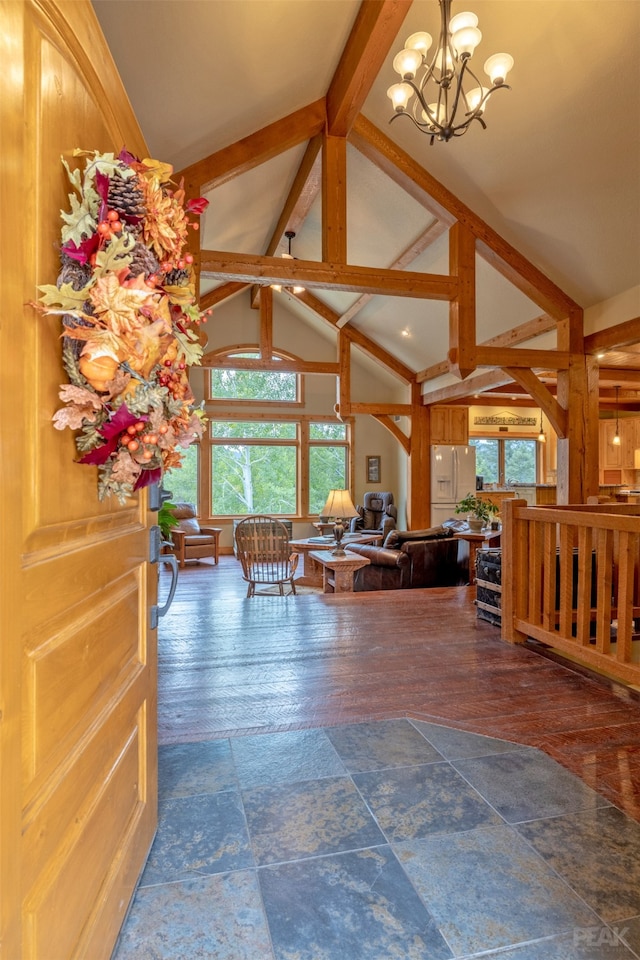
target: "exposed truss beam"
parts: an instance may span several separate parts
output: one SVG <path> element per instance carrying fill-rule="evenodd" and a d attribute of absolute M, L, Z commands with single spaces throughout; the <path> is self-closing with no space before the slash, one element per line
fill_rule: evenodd
<path fill-rule="evenodd" d="M 365 0 L 361 4 L 352 29 L 327 93 L 327 130 L 330 136 L 346 137 L 361 109 L 380 71 L 411 5 L 411 0 Z"/>
<path fill-rule="evenodd" d="M 202 367 L 209 368 L 220 368 L 254 370 L 272 370 L 282 372 L 309 373 L 337 376 L 339 372 L 339 366 L 337 362 L 306 361 L 287 358 L 275 359 L 221 356 L 218 350 L 204 355 L 201 362 Z"/>
<path fill-rule="evenodd" d="M 557 400 L 545 385 L 536 376 L 531 370 L 511 368 L 504 371 L 509 375 L 526 390 L 536 403 L 546 414 L 552 426 L 559 438 L 565 438 L 567 430 L 567 411 L 561 407 Z"/>
<path fill-rule="evenodd" d="M 492 387 L 498 387 L 513 382 L 513 378 L 502 370 L 498 369 L 475 375 L 467 380 L 458 382 L 438 389 L 423 393 L 422 398 L 425 405 L 448 402 L 469 397 L 476 393 L 480 393 Z"/>
<path fill-rule="evenodd" d="M 640 339 L 640 316 L 627 321 L 589 335 L 584 337 L 584 345 L 585 353 L 595 354 L 603 351 L 620 349 L 625 346 L 638 343 Z"/>
<path fill-rule="evenodd" d="M 228 282 L 222 284 L 211 291 L 201 296 L 199 300 L 200 309 L 204 310 L 223 302 L 249 286 L 249 284 L 244 282 Z"/>
<path fill-rule="evenodd" d="M 514 346 L 525 341 L 556 328 L 556 321 L 547 314 L 542 314 L 541 316 L 517 326 L 506 332 L 484 341 L 480 346 L 489 347 L 497 347 Z M 449 363 L 447 359 L 416 373 L 416 378 L 419 383 L 426 382 L 448 373 L 449 369 Z"/>
<path fill-rule="evenodd" d="M 186 191 L 190 196 L 213 189 L 297 145 L 315 136 L 323 130 L 325 123 L 325 99 L 321 98 L 297 111 L 226 147 L 187 167 L 175 174 L 177 180 L 184 178 Z"/>
<path fill-rule="evenodd" d="M 292 260 L 202 249 L 200 253 L 200 269 L 202 274 L 220 279 L 247 282 L 259 281 L 261 285 L 275 283 L 287 285 L 302 284 L 310 288 L 340 290 L 352 292 L 369 292 L 386 296 L 398 296 L 449 301 L 455 297 L 458 285 L 456 280 L 446 276 L 404 271 L 382 271 L 372 268 L 302 260 Z"/>
<path fill-rule="evenodd" d="M 424 232 L 390 265 L 388 269 L 404 269 L 413 262 L 448 229 L 447 225 L 438 221 L 434 220 Z M 338 327 L 343 327 L 352 320 L 373 297 L 373 294 L 363 294 L 352 304 L 350 308 L 341 315 L 338 323 Z"/>
<path fill-rule="evenodd" d="M 397 424 L 389 415 L 383 414 L 373 414 L 374 418 L 384 427 L 390 432 L 402 447 L 407 455 L 410 455 L 411 447 L 411 439 L 399 428 Z"/>
<path fill-rule="evenodd" d="M 350 341 L 386 369 L 396 375 L 408 384 L 414 381 L 414 372 L 396 358 L 363 334 L 353 328 L 348 328 L 343 331 Z M 336 328 L 339 317 L 337 313 L 311 293 L 306 290 L 299 294 L 290 293 L 292 297 L 306 306 L 331 326 Z"/>
<path fill-rule="evenodd" d="M 464 223 L 471 229 L 476 239 L 476 252 L 481 256 L 545 311 L 560 320 L 579 306 L 527 259 L 372 123 L 360 114 L 355 124 L 349 140 L 367 157 L 404 189 L 430 209 L 438 219 Z"/>

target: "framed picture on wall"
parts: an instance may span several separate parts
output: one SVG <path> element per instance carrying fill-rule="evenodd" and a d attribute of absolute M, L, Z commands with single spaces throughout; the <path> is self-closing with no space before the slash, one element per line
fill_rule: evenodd
<path fill-rule="evenodd" d="M 381 456 L 367 456 L 366 460 L 367 468 L 366 472 L 367 474 L 367 483 L 381 483 Z"/>

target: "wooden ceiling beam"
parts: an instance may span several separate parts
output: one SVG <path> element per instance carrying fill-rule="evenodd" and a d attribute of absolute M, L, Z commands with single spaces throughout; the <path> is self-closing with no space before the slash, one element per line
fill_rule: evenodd
<path fill-rule="evenodd" d="M 318 134 L 310 140 L 293 182 L 276 227 L 265 251 L 265 256 L 274 256 L 287 230 L 291 230 L 298 233 L 307 215 L 321 188 L 321 160 L 320 153 L 322 142 L 322 135 Z"/>
<path fill-rule="evenodd" d="M 588 335 L 584 337 L 584 353 L 594 354 L 614 350 L 633 344 L 637 344 L 640 340 L 640 316 Z"/>
<path fill-rule="evenodd" d="M 411 438 L 404 433 L 398 426 L 396 422 L 388 415 L 384 414 L 371 414 L 375 419 L 392 434 L 405 451 L 408 457 L 411 451 Z M 411 411 L 414 409 L 410 406 Z"/>
<path fill-rule="evenodd" d="M 396 270 L 381 271 L 376 268 L 322 262 L 266 257 L 222 251 L 202 250 L 199 256 L 201 274 L 216 278 L 250 283 L 260 280 L 260 285 L 279 283 L 286 285 L 302 284 L 310 288 L 341 290 L 351 292 L 368 292 L 385 296 L 396 296 L 449 301 L 456 296 L 458 285 L 456 280 L 447 276 Z"/>
<path fill-rule="evenodd" d="M 325 99 L 322 98 L 187 167 L 175 174 L 174 179 L 184 178 L 186 191 L 189 195 L 207 192 L 269 160 L 304 141 L 311 139 L 323 130 L 326 122 Z"/>
<path fill-rule="evenodd" d="M 445 403 L 459 399 L 467 398 L 475 393 L 481 393 L 491 387 L 498 387 L 512 382 L 513 378 L 502 370 L 498 369 L 481 374 L 477 374 L 465 381 L 462 381 L 422 394 L 422 402 L 428 406 L 439 403 Z"/>
<path fill-rule="evenodd" d="M 275 255 L 287 230 L 298 233 L 321 188 L 321 156 L 322 134 L 317 134 L 309 142 L 280 215 L 278 222 L 265 251 L 266 257 Z M 254 285 L 251 292 L 251 306 L 258 307 L 260 286 Z"/>
<path fill-rule="evenodd" d="M 411 404 L 372 403 L 356 402 L 352 402 L 350 406 L 352 414 L 365 414 L 375 416 L 411 416 L 412 410 Z"/>
<path fill-rule="evenodd" d="M 400 255 L 389 267 L 389 269 L 404 269 L 413 262 L 448 229 L 447 225 L 438 221 L 434 220 L 424 232 L 408 247 Z M 352 320 L 373 297 L 373 294 L 363 294 L 339 317 L 338 326 L 343 327 Z"/>
<path fill-rule="evenodd" d="M 241 291 L 248 288 L 249 284 L 244 282 L 232 282 L 231 281 L 222 284 L 207 293 L 202 295 L 199 299 L 200 310 L 204 310 L 223 302 Z"/>
<path fill-rule="evenodd" d="M 569 369 L 569 355 L 566 351 L 539 350 L 523 348 L 512 348 L 486 347 L 481 345 L 477 347 L 476 354 L 477 366 L 492 366 L 560 370 Z"/>
<path fill-rule="evenodd" d="M 477 253 L 544 310 L 559 320 L 567 317 L 578 305 L 518 251 L 372 123 L 361 114 L 355 122 L 350 139 L 354 146 L 411 195 L 430 209 L 438 219 L 467 224 L 476 238 Z"/>
<path fill-rule="evenodd" d="M 322 259 L 327 264 L 346 264 L 347 254 L 347 177 L 346 162 L 347 142 L 345 138 L 325 135 L 323 139 L 322 164 Z"/>
<path fill-rule="evenodd" d="M 355 21 L 327 93 L 327 129 L 330 136 L 347 137 L 381 69 L 399 30 L 411 6 L 411 0 L 362 0 Z"/>
<path fill-rule="evenodd" d="M 537 404 L 546 414 L 552 426 L 559 438 L 566 438 L 568 414 L 567 410 L 563 409 L 550 391 L 536 376 L 531 370 L 509 368 L 504 371 L 525 389 Z"/>
<path fill-rule="evenodd" d="M 556 321 L 546 313 L 535 318 L 487 340 L 482 342 L 480 346 L 489 347 L 510 347 L 556 328 Z M 425 382 L 443 375 L 449 372 L 449 361 L 444 360 L 417 373 L 416 378 L 419 383 Z"/>
<path fill-rule="evenodd" d="M 468 227 L 458 222 L 449 230 L 449 258 L 450 274 L 458 280 L 458 296 L 450 303 L 449 316 L 450 371 L 462 379 L 468 377 L 477 367 L 476 322 L 476 298 L 475 294 L 476 280 L 474 238 Z"/>

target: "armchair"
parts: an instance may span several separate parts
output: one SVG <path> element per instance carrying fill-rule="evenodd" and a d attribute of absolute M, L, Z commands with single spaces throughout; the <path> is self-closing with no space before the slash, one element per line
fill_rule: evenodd
<path fill-rule="evenodd" d="M 394 503 L 394 495 L 390 492 L 368 492 L 364 494 L 363 506 L 357 505 L 358 516 L 351 521 L 350 532 L 355 533 L 360 531 L 373 532 L 380 532 L 384 541 L 388 533 L 396 528 L 397 520 L 397 509 Z"/>
<path fill-rule="evenodd" d="M 197 560 L 207 557 L 213 557 L 214 563 L 218 564 L 219 548 L 219 539 L 221 528 L 199 525 L 194 504 L 185 502 L 177 502 L 171 511 L 179 524 L 170 531 L 180 568 L 184 567 L 187 560 Z"/>

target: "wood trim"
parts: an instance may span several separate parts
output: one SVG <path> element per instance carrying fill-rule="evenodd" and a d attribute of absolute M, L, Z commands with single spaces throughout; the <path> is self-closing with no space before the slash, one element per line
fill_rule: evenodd
<path fill-rule="evenodd" d="M 339 376 L 339 363 L 307 361 L 285 358 L 281 360 L 253 358 L 225 357 L 216 356 L 214 352 L 203 356 L 201 364 L 203 368 L 219 369 L 270 370 L 281 372 L 306 373 L 322 374 Z"/>
<path fill-rule="evenodd" d="M 199 193 L 207 192 L 269 160 L 321 132 L 325 125 L 325 98 L 316 101 L 234 143 L 183 169 L 174 175 L 177 180 L 184 178 L 186 190 L 194 189 Z"/>
<path fill-rule="evenodd" d="M 375 294 L 449 301 L 456 297 L 458 282 L 447 276 L 396 270 L 381 271 L 374 268 L 304 260 L 292 260 L 213 250 L 202 250 L 200 256 L 200 267 L 203 274 L 212 277 L 249 283 L 260 280 L 262 284 L 280 283 L 286 285 L 302 284 L 310 288 L 340 290 L 352 292 L 370 292 Z"/>
<path fill-rule="evenodd" d="M 327 129 L 331 136 L 346 137 L 376 80 L 398 32 L 411 6 L 410 0 L 367 0 L 361 3 L 353 26 L 327 93 Z"/>

